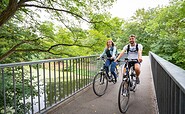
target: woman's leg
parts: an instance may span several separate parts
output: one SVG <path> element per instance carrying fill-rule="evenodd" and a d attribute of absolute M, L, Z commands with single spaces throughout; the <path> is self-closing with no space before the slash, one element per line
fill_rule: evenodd
<path fill-rule="evenodd" d="M 117 62 L 112 61 L 111 64 L 111 72 L 113 75 L 116 81 L 117 77 L 117 74 L 115 73 L 116 63 Z"/>
<path fill-rule="evenodd" d="M 108 77 L 109 68 L 110 64 L 110 60 L 107 59 L 105 63 L 105 69 Z"/>

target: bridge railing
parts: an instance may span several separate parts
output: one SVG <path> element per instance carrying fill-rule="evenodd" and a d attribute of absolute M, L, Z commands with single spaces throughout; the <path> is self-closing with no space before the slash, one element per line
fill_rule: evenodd
<path fill-rule="evenodd" d="M 91 84 L 94 76 L 97 71 L 97 65 L 96 56 L 89 56 L 87 57 L 82 57 L 66 58 L 56 59 L 44 60 L 33 62 L 25 62 L 9 64 L 0 64 L 0 113 L 13 113 L 17 114 L 22 113 L 41 113 L 47 110 L 69 98 L 69 97 L 74 95 L 81 90 L 85 88 Z"/>
<path fill-rule="evenodd" d="M 161 114 L 185 114 L 185 70 L 184 70 L 173 64 L 163 59 L 155 54 L 151 52 L 150 52 L 149 56 L 150 56 L 152 72 L 153 76 L 155 89 L 156 93 L 157 100 L 159 112 Z"/>

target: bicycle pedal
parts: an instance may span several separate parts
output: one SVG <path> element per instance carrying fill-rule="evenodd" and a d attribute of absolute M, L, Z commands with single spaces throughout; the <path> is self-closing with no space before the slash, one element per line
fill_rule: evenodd
<path fill-rule="evenodd" d="M 108 78 L 108 81 L 111 82 L 114 80 L 112 78 Z"/>

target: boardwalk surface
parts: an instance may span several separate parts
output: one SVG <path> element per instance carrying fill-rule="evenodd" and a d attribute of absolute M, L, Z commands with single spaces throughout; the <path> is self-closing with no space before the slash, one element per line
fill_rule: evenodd
<path fill-rule="evenodd" d="M 118 91 L 121 80 L 120 75 L 117 84 L 109 83 L 108 88 L 104 96 L 99 97 L 94 94 L 91 86 L 71 99 L 71 100 L 64 103 L 56 107 L 48 112 L 48 114 L 121 114 L 118 108 Z M 143 60 L 143 61 L 141 65 L 140 83 L 137 87 L 136 93 L 132 92 L 131 93 L 129 104 L 129 108 L 126 114 L 157 114 L 156 107 L 155 95 L 154 93 L 153 80 L 151 74 L 150 64 L 149 57 L 144 55 Z"/>

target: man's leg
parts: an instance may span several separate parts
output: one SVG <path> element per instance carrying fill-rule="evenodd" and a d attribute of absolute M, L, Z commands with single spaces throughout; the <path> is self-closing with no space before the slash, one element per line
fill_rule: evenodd
<path fill-rule="evenodd" d="M 140 64 L 138 63 L 137 62 L 134 66 L 136 74 L 136 83 L 139 84 L 140 82 L 139 78 L 140 72 Z"/>

